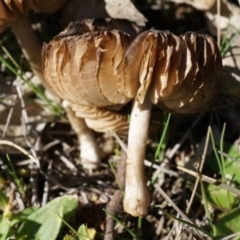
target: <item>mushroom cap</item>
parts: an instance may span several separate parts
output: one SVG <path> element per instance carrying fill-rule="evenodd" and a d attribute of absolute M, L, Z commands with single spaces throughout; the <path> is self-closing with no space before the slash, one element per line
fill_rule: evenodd
<path fill-rule="evenodd" d="M 130 45 L 127 50 L 122 65 L 122 76 L 123 90 L 128 97 L 136 97 L 141 104 L 148 93 L 152 103 L 171 112 L 185 114 L 192 114 L 203 110 L 210 105 L 217 92 L 220 81 L 220 72 L 222 68 L 221 56 L 217 45 L 214 39 L 207 35 L 188 32 L 185 35 L 178 37 L 167 31 L 156 31 L 152 30 L 140 33 Z"/>
<path fill-rule="evenodd" d="M 11 5 L 10 2 L 7 6 L 7 3 L 5 1 L 1 0 L 0 1 L 0 32 L 4 30 L 4 29 L 8 23 L 16 20 L 17 18 L 18 13 L 13 10 Z"/>
<path fill-rule="evenodd" d="M 187 54 L 182 54 L 182 59 L 179 68 L 178 78 L 183 79 L 182 83 L 178 86 L 174 85 L 175 91 L 173 91 L 172 95 L 164 99 L 157 105 L 165 109 L 181 114 L 190 114 L 199 112 L 209 107 L 217 93 L 220 83 L 220 73 L 222 69 L 222 65 L 221 56 L 217 44 L 213 38 L 207 35 L 202 34 L 198 34 L 191 32 L 187 32 L 186 34 L 180 37 L 181 41 L 186 49 Z"/>
<path fill-rule="evenodd" d="M 118 69 L 123 58 L 125 50 L 129 40 L 129 36 L 125 33 L 111 28 L 94 26 L 94 19 L 70 24 L 68 28 L 53 39 L 49 44 L 45 44 L 42 51 L 43 67 L 43 72 L 49 87 L 60 97 L 73 103 L 83 105 L 90 105 L 98 107 L 104 107 L 125 104 L 131 100 L 123 93 L 119 89 L 120 84 L 119 79 Z"/>
<path fill-rule="evenodd" d="M 113 111 L 107 110 L 104 108 L 99 108 L 91 106 L 84 106 L 75 104 L 71 104 L 71 108 L 75 113 L 77 117 L 84 118 L 86 123 L 88 127 L 98 132 L 116 132 L 121 136 L 127 136 L 129 126 L 129 122 L 126 114 L 118 113 Z"/>
<path fill-rule="evenodd" d="M 160 31 L 152 30 L 141 33 L 128 46 L 129 38 L 127 34 L 114 29 L 103 21 L 89 20 L 73 23 L 49 43 L 44 45 L 42 53 L 43 59 L 43 70 L 45 78 L 50 88 L 60 97 L 73 103 L 87 106 L 104 107 L 124 105 L 135 97 L 139 103 L 143 103 L 145 97 L 148 93 L 152 103 L 171 112 L 183 114 L 192 114 L 203 110 L 209 106 L 216 95 L 220 80 L 220 72 L 222 68 L 221 56 L 217 45 L 214 39 L 207 35 L 189 32 L 179 37 L 167 31 Z"/>
<path fill-rule="evenodd" d="M 15 0 L 11 1 L 7 0 L 0 0 L 0 33 L 6 26 L 6 25 L 16 20 L 19 13 L 24 14 L 28 14 L 29 11 L 48 13 L 52 13 L 60 9 L 67 1 L 68 0 Z"/>

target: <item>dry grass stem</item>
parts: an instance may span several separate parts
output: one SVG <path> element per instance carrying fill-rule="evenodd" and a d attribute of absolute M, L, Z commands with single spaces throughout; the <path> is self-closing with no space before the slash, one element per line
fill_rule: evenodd
<path fill-rule="evenodd" d="M 240 190 L 235 187 L 229 185 L 221 182 L 221 181 L 214 179 L 205 175 L 202 175 L 201 173 L 201 179 L 206 182 L 212 184 L 213 184 L 217 186 L 233 193 L 237 195 L 238 196 L 240 196 Z M 191 175 L 197 178 L 199 178 L 199 173 L 185 168 L 180 166 L 177 166 L 178 169 Z"/>
<path fill-rule="evenodd" d="M 202 179 L 202 171 L 206 156 L 209 143 L 211 127 L 209 126 L 208 125 L 208 129 L 206 137 L 205 145 L 204 150 L 202 155 L 201 160 L 198 167 L 198 174 L 199 174 L 196 180 L 194 187 L 192 191 L 192 194 L 189 201 L 187 206 L 186 213 L 188 214 L 190 210 L 195 196 L 200 179 L 200 174 Z"/>
<path fill-rule="evenodd" d="M 67 167 L 72 171 L 77 171 L 77 169 L 75 165 L 67 158 L 63 155 L 57 150 L 55 152 L 57 156 L 59 156 L 60 159 L 65 165 Z"/>
<path fill-rule="evenodd" d="M 11 108 L 10 106 L 9 112 L 7 117 L 5 126 L 4 127 L 2 135 L 2 139 L 4 139 L 9 125 L 12 117 L 13 112 L 17 97 L 15 94 L 12 99 Z"/>
<path fill-rule="evenodd" d="M 192 224 L 193 224 L 193 223 L 178 207 L 168 196 L 157 184 L 154 184 L 155 189 L 159 192 L 164 199 L 169 203 L 184 220 Z M 194 228 L 192 228 L 195 233 L 199 236 L 201 236 L 202 233 L 201 233 L 197 230 Z"/>

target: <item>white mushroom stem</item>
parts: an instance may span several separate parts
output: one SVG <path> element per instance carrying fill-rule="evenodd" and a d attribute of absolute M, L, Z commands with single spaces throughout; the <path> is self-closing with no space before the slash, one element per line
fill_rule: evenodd
<path fill-rule="evenodd" d="M 72 110 L 71 105 L 67 102 L 69 101 L 63 101 L 63 105 L 65 109 L 68 116 L 69 121 L 73 129 L 76 133 L 78 136 L 78 138 L 80 146 L 80 155 L 81 161 L 83 168 L 88 169 L 94 169 L 98 167 L 100 163 L 100 156 L 99 149 L 97 144 L 93 133 L 91 129 L 89 129 L 85 122 L 85 120 L 76 116 L 75 112 Z"/>
<path fill-rule="evenodd" d="M 152 104 L 148 95 L 147 94 L 144 101 L 141 105 L 137 100 L 134 100 L 131 115 L 128 140 L 128 148 L 127 157 L 126 176 L 125 191 L 124 200 L 124 211 L 125 211 L 133 216 L 143 216 L 147 214 L 147 210 L 149 205 L 150 198 L 148 190 L 146 183 L 144 171 L 144 162 L 146 145 L 148 136 L 148 132 L 151 110 Z"/>
<path fill-rule="evenodd" d="M 33 72 L 36 76 L 38 76 L 44 85 L 44 78 L 42 73 L 41 54 L 41 45 L 38 38 L 37 37 L 31 26 L 31 24 L 27 16 L 23 15 L 24 14 L 19 14 L 18 19 L 11 24 L 12 30 L 15 35 L 24 55 L 28 61 Z"/>

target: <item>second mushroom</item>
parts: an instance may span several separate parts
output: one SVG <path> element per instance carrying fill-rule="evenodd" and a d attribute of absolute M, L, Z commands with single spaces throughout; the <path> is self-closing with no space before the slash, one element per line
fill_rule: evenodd
<path fill-rule="evenodd" d="M 53 39 L 50 43 L 45 45 L 42 52 L 43 58 L 43 72 L 48 85 L 57 95 L 75 105 L 76 111 L 85 111 L 90 108 L 92 112 L 100 108 L 101 112 L 106 111 L 104 125 L 107 126 L 107 120 L 112 127 L 112 122 L 117 121 L 116 127 L 106 128 L 111 131 L 117 131 L 126 130 L 127 116 L 114 112 L 133 99 L 133 103 L 129 128 L 125 193 L 124 198 L 124 210 L 134 216 L 142 216 L 146 215 L 150 200 L 144 173 L 144 161 L 146 144 L 152 104 L 172 112 L 183 114 L 191 114 L 203 110 L 209 106 L 217 92 L 220 71 L 222 66 L 220 54 L 216 42 L 210 36 L 189 32 L 182 36 L 178 37 L 167 31 L 147 31 L 140 34 L 129 44 L 129 36 L 123 32 L 105 27 L 93 27 L 93 20 L 87 20 L 82 23 L 78 23 L 73 32 L 68 29 Z M 79 115 L 89 117 L 88 113 L 79 113 Z M 95 127 L 99 132 L 106 130 Z M 84 106 L 78 108 L 77 105 Z M 102 116 L 95 114 L 100 118 Z"/>
<path fill-rule="evenodd" d="M 191 114 L 199 112 L 210 106 L 217 92 L 219 84 L 219 77 L 222 66 L 220 53 L 217 45 L 214 39 L 207 35 L 188 32 L 185 35 L 178 37 L 167 31 L 149 31 L 139 34 L 127 49 L 122 65 L 122 81 L 125 93 L 129 97 L 135 97 L 132 108 L 128 139 L 128 145 L 125 194 L 124 199 L 124 210 L 134 216 L 142 216 L 146 215 L 150 199 L 144 175 L 144 161 L 151 107 L 154 104 L 167 111 L 181 114 Z"/>

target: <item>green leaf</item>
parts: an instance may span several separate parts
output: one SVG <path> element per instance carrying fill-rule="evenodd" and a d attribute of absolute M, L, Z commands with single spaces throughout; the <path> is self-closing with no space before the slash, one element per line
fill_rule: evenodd
<path fill-rule="evenodd" d="M 3 217 L 0 222 L 0 240 L 6 240 L 10 229 L 10 225 L 11 223 L 9 219 L 5 217 Z"/>
<path fill-rule="evenodd" d="M 75 240 L 77 239 L 72 236 L 67 234 L 68 235 L 64 236 L 63 240 Z"/>
<path fill-rule="evenodd" d="M 224 145 L 224 153 L 228 155 L 230 157 L 224 157 L 224 165 L 225 171 L 227 176 L 224 176 L 228 179 L 233 180 L 230 182 L 236 183 L 234 184 L 240 185 L 240 174 L 237 173 L 240 171 L 240 156 L 236 147 L 232 144 L 225 142 Z M 211 155 L 207 157 L 207 159 L 206 163 L 216 172 L 220 174 L 222 174 L 219 169 L 218 164 L 216 160 L 216 158 L 214 154 L 211 154 Z M 234 157 L 237 160 L 233 160 Z"/>
<path fill-rule="evenodd" d="M 215 173 L 222 175 L 222 179 L 226 179 L 225 183 L 233 187 L 238 188 L 240 187 L 240 176 L 238 173 L 240 170 L 240 162 L 239 158 L 240 156 L 238 151 L 235 145 L 224 141 L 224 145 L 222 142 L 222 151 L 213 153 L 207 157 L 206 162 L 207 165 L 212 168 Z M 214 205 L 222 209 L 231 209 L 236 206 L 237 202 L 236 196 L 229 191 L 223 189 L 219 187 L 211 185 L 206 186 L 206 195 L 209 202 Z M 220 168 L 219 163 L 216 159 L 221 157 L 221 166 Z"/>
<path fill-rule="evenodd" d="M 16 214 L 11 217 L 11 227 L 14 226 L 14 225 L 26 220 L 27 218 L 37 210 L 37 207 L 31 207 L 27 208 L 20 212 Z"/>
<path fill-rule="evenodd" d="M 206 184 L 205 190 L 206 194 L 207 201 L 214 205 L 221 208 L 222 209 L 231 209 L 237 204 L 237 200 L 236 196 L 232 193 L 226 190 L 215 185 L 210 184 Z"/>
<path fill-rule="evenodd" d="M 96 232 L 95 229 L 88 229 L 86 225 L 82 224 L 79 228 L 78 230 L 78 234 L 80 238 L 78 239 L 83 240 L 93 240 L 95 236 Z"/>
<path fill-rule="evenodd" d="M 24 222 L 19 229 L 17 234 L 18 236 L 27 235 L 27 239 L 37 239 L 42 240 L 49 239 L 53 240 L 57 238 L 59 232 L 62 225 L 62 219 L 60 218 L 66 219 L 73 211 L 77 207 L 78 203 L 76 196 L 64 196 L 56 198 L 43 207 L 39 209 L 30 215 Z"/>
<path fill-rule="evenodd" d="M 239 208 L 235 208 L 229 212 L 225 214 L 224 214 L 215 222 L 213 230 L 214 230 L 214 236 L 219 238 L 220 237 L 224 237 L 229 235 L 230 234 L 240 232 L 240 210 Z"/>

